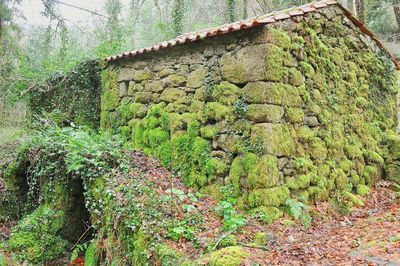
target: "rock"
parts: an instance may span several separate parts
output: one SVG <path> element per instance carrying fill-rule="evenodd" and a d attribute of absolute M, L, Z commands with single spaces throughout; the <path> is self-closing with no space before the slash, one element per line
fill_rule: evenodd
<path fill-rule="evenodd" d="M 288 188 L 285 186 L 282 186 L 278 187 L 269 188 L 261 189 L 256 189 L 252 191 L 249 195 L 249 207 L 270 206 L 279 207 L 280 205 L 284 205 L 287 199 L 289 199 L 290 192 Z"/>
<path fill-rule="evenodd" d="M 221 57 L 221 63 L 220 61 L 222 78 L 232 83 L 239 84 L 243 84 L 247 82 L 247 76 L 246 71 L 244 65 L 239 63 L 236 61 L 231 53 L 227 53 Z"/>
<path fill-rule="evenodd" d="M 259 158 L 254 166 L 252 166 L 249 172 L 248 181 L 251 188 L 267 188 L 276 186 L 283 177 L 282 173 L 278 170 L 278 161 L 277 157 L 270 155 L 264 155 Z"/>
<path fill-rule="evenodd" d="M 119 84 L 119 97 L 122 97 L 120 98 L 127 96 L 128 94 L 128 89 L 127 82 L 122 82 L 120 83 Z"/>
<path fill-rule="evenodd" d="M 243 88 L 242 92 L 242 96 L 250 103 L 263 103 L 295 107 L 302 107 L 302 101 L 301 97 L 297 88 L 291 86 L 283 83 L 257 82 L 249 83 Z"/>
<path fill-rule="evenodd" d="M 158 93 L 163 91 L 164 88 L 163 87 L 161 81 L 154 81 L 152 82 L 146 83 L 145 86 L 145 90 L 148 91 L 154 92 Z"/>
<path fill-rule="evenodd" d="M 127 68 L 125 67 L 120 69 L 117 81 L 119 82 L 128 81 L 133 79 L 133 73 L 135 70 L 131 68 Z"/>
<path fill-rule="evenodd" d="M 201 87 L 204 83 L 207 74 L 207 70 L 205 67 L 201 67 L 197 69 L 189 74 L 188 77 L 186 86 L 190 88 L 197 88 Z"/>
<path fill-rule="evenodd" d="M 263 124 L 257 124 L 252 127 L 251 136 L 251 143 L 262 150 L 262 152 L 278 156 L 292 156 L 295 151 L 295 143 L 293 139 L 287 126 L 282 124 L 275 124 L 265 123 Z"/>
<path fill-rule="evenodd" d="M 305 124 L 306 125 L 310 127 L 316 127 L 320 125 L 320 124 L 317 117 L 313 116 L 308 116 L 304 118 L 304 122 Z"/>
<path fill-rule="evenodd" d="M 284 108 L 279 106 L 266 104 L 252 104 L 247 106 L 247 111 L 246 111 L 244 116 L 248 119 L 254 122 L 261 123 L 270 122 L 272 123 L 279 122 L 282 118 L 284 114 Z"/>
<path fill-rule="evenodd" d="M 153 77 L 153 73 L 151 71 L 147 70 L 135 70 L 133 74 L 133 80 L 139 82 L 151 79 Z"/>
<path fill-rule="evenodd" d="M 159 74 L 160 79 L 161 78 L 164 78 L 168 76 L 173 74 L 174 72 L 174 70 L 170 68 L 166 68 L 162 70 L 161 70 Z"/>
<path fill-rule="evenodd" d="M 137 92 L 134 97 L 134 101 L 138 103 L 147 103 L 151 101 L 152 99 L 152 95 L 154 95 L 150 92 Z"/>
<path fill-rule="evenodd" d="M 162 101 L 164 101 L 170 103 L 178 100 L 184 97 L 186 97 L 186 93 L 184 91 L 177 88 L 166 88 L 162 93 L 160 97 Z"/>

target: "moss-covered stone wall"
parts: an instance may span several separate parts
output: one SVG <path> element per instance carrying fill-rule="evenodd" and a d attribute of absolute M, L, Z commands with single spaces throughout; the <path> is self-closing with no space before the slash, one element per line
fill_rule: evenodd
<path fill-rule="evenodd" d="M 394 66 L 387 54 L 365 35 L 335 6 L 316 12 L 275 23 L 271 25 L 241 31 L 159 51 L 112 63 L 102 72 L 103 92 L 101 103 L 101 128 L 125 135 L 128 144 L 158 157 L 164 165 L 170 167 L 183 177 L 187 185 L 212 193 L 218 191 L 218 186 L 229 184 L 233 186 L 242 207 L 251 208 L 266 206 L 273 211 L 291 197 L 304 201 L 325 200 L 339 194 L 350 196 L 350 192 L 364 192 L 385 175 L 386 165 L 394 161 L 388 144 L 395 131 L 397 120 L 396 96 L 397 90 Z"/>

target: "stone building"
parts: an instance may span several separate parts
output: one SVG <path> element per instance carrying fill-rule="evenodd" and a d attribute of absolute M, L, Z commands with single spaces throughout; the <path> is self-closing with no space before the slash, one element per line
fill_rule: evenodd
<path fill-rule="evenodd" d="M 163 164 L 180 174 L 187 184 L 220 199 L 219 187 L 230 184 L 241 208 L 262 208 L 271 214 L 278 213 L 277 207 L 283 205 L 289 197 L 304 201 L 325 200 L 335 195 L 352 198 L 354 192 L 363 195 L 382 177 L 397 178 L 396 156 L 391 149 L 397 123 L 396 93 L 398 89 L 394 71 L 400 66 L 383 47 L 379 40 L 345 9 L 334 1 L 323 1 L 207 30 L 185 34 L 173 40 L 142 49 L 107 58 L 107 68 L 102 72 L 103 92 L 101 103 L 101 128 L 124 135 L 129 144 L 159 158 Z"/>

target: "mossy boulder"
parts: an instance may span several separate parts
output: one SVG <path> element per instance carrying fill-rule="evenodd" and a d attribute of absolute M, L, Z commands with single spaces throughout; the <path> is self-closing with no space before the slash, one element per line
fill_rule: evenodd
<path fill-rule="evenodd" d="M 217 102 L 210 102 L 206 104 L 205 109 L 205 115 L 207 119 L 209 119 L 217 121 L 228 120 L 232 120 L 234 117 L 233 107 L 227 106 Z"/>
<path fill-rule="evenodd" d="M 246 101 L 250 103 L 265 103 L 270 104 L 287 106 L 298 107 L 302 106 L 302 99 L 297 88 L 294 87 L 287 84 L 281 83 L 259 82 L 252 82 L 254 83 L 249 83 L 242 89 L 242 94 Z"/>
<path fill-rule="evenodd" d="M 267 104 L 252 104 L 247 106 L 247 110 L 245 113 L 245 117 L 250 120 L 254 122 L 261 123 L 271 122 L 274 123 L 279 122 L 282 118 L 284 114 L 284 108 L 279 106 Z"/>
<path fill-rule="evenodd" d="M 283 124 L 276 124 L 264 123 L 262 124 L 257 124 L 252 127 L 251 136 L 251 141 L 252 145 L 259 147 L 265 153 L 274 155 L 279 156 L 289 156 L 294 154 L 295 148 L 295 142 L 287 126 Z"/>
<path fill-rule="evenodd" d="M 386 166 L 385 173 L 386 174 L 385 176 L 387 180 L 392 181 L 398 184 L 400 184 L 400 163 L 394 163 Z"/>
<path fill-rule="evenodd" d="M 256 163 L 250 167 L 248 177 L 248 181 L 251 188 L 267 188 L 276 186 L 279 182 L 283 175 L 278 168 L 278 158 L 274 156 L 270 155 L 264 155 L 258 159 Z"/>
<path fill-rule="evenodd" d="M 186 93 L 182 90 L 177 88 L 168 88 L 164 90 L 160 97 L 162 101 L 164 101 L 170 103 L 177 101 L 182 98 L 186 97 Z"/>
<path fill-rule="evenodd" d="M 243 84 L 247 82 L 247 75 L 246 70 L 243 64 L 244 63 L 237 62 L 233 55 L 231 53 L 227 53 L 221 57 L 221 72 L 223 79 L 235 84 Z"/>
<path fill-rule="evenodd" d="M 251 207 L 268 206 L 272 206 L 277 207 L 284 204 L 289 197 L 290 196 L 290 192 L 287 186 L 281 186 L 279 187 L 268 188 L 262 189 L 256 189 L 252 191 L 249 195 L 249 206 Z"/>
<path fill-rule="evenodd" d="M 242 261 L 250 255 L 245 251 L 244 251 L 242 247 L 237 246 L 233 246 L 231 247 L 227 247 L 214 252 L 210 254 L 210 258 L 209 263 L 210 266 L 237 266 L 241 265 Z"/>
<path fill-rule="evenodd" d="M 262 206 L 260 207 L 254 208 L 251 212 L 252 215 L 262 222 L 267 225 L 271 224 L 275 221 L 283 217 L 283 212 L 279 209 L 276 207 L 270 207 Z"/>
<path fill-rule="evenodd" d="M 151 71 L 147 70 L 135 70 L 133 74 L 133 80 L 137 82 L 139 82 L 151 79 L 153 77 L 153 73 Z"/>
<path fill-rule="evenodd" d="M 188 75 L 187 82 L 186 86 L 190 88 L 198 88 L 202 86 L 203 85 L 206 78 L 207 73 L 207 69 L 204 67 L 199 67 L 199 68 L 195 70 Z"/>
<path fill-rule="evenodd" d="M 212 88 L 212 99 L 217 102 L 219 102 L 226 105 L 232 105 L 238 100 L 239 96 L 239 92 L 240 88 L 235 85 L 224 81 L 217 85 Z"/>

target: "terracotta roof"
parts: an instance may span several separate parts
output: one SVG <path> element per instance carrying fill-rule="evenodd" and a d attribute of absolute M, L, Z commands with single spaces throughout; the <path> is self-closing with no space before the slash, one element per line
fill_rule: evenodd
<path fill-rule="evenodd" d="M 152 46 L 131 51 L 119 54 L 106 58 L 107 62 L 115 61 L 123 58 L 134 57 L 134 56 L 178 45 L 197 41 L 201 39 L 224 34 L 241 30 L 274 23 L 278 21 L 288 19 L 297 16 L 299 16 L 314 12 L 320 9 L 335 5 L 341 8 L 346 16 L 356 25 L 358 26 L 363 33 L 367 35 L 381 48 L 388 51 L 375 35 L 368 30 L 364 24 L 352 15 L 350 11 L 349 11 L 337 2 L 333 0 L 322 0 L 324 1 L 313 2 L 305 5 L 268 14 L 224 25 L 214 28 L 184 34 L 171 40 L 156 44 Z M 396 60 L 394 56 L 389 54 L 394 64 L 395 64 L 396 68 L 400 70 L 400 63 Z"/>

